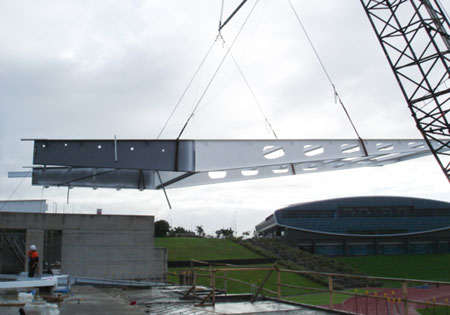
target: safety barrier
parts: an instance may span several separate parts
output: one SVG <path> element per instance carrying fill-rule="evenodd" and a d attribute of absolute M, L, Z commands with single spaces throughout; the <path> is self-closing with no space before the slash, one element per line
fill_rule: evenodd
<path fill-rule="evenodd" d="M 412 279 L 367 276 L 319 272 L 282 269 L 277 266 L 269 267 L 244 267 L 233 265 L 215 266 L 207 262 L 196 261 L 192 260 L 190 269 L 178 273 L 180 283 L 191 286 L 190 290 L 185 294 L 184 298 L 197 298 L 198 279 L 203 277 L 209 279 L 210 292 L 202 295 L 198 306 L 215 305 L 217 289 L 219 289 L 226 293 L 229 281 L 248 285 L 252 294 L 252 302 L 262 295 L 285 302 L 290 302 L 282 294 L 282 288 L 290 288 L 295 290 L 330 294 L 327 309 L 358 314 L 386 314 L 390 315 L 399 314 L 411 314 L 413 309 L 421 306 L 430 314 L 435 314 L 439 308 L 444 308 L 444 314 L 450 314 L 450 308 L 446 296 L 450 296 L 450 282 Z M 365 289 L 356 289 L 351 292 L 344 290 L 337 290 L 332 283 L 339 278 L 354 278 L 380 282 L 381 281 L 400 282 L 402 287 L 394 289 L 379 288 Z M 328 278 L 328 288 L 316 288 L 300 286 L 294 284 L 282 283 L 281 278 L 282 273 L 305 275 L 316 275 Z M 260 281 L 257 285 L 227 276 L 228 272 L 250 272 L 253 271 L 267 271 L 264 281 Z M 445 291 L 445 296 L 417 298 L 417 293 L 427 293 L 427 287 L 431 293 L 438 288 Z M 274 272 L 276 277 L 276 291 L 265 287 L 268 280 Z M 337 294 L 348 295 L 349 298 L 342 303 L 335 303 L 334 298 Z M 217 279 L 222 279 L 223 287 L 217 288 Z M 196 266 L 200 263 L 206 264 L 206 268 L 195 267 L 194 262 Z M 412 284 L 420 285 L 420 287 L 411 287 Z M 305 305 L 304 303 L 295 303 Z"/>

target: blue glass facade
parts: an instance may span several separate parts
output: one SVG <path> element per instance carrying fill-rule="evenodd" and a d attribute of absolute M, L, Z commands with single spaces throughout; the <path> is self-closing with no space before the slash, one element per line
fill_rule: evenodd
<path fill-rule="evenodd" d="M 333 199 L 292 205 L 276 211 L 255 227 L 258 233 L 262 236 L 278 238 L 288 244 L 319 254 L 332 256 L 349 255 L 450 253 L 450 203 L 440 201 L 416 198 L 381 196 L 355 197 Z"/>
<path fill-rule="evenodd" d="M 325 233 L 372 235 L 413 233 L 437 230 L 450 227 L 450 203 L 416 198 L 394 197 L 354 197 L 328 200 L 295 205 L 275 211 L 275 219 L 278 225 L 293 228 L 320 232 Z"/>

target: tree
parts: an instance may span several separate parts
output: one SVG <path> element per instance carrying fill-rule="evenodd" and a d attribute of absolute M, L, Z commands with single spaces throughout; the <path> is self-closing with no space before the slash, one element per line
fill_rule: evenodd
<path fill-rule="evenodd" d="M 231 228 L 227 229 L 223 229 L 222 227 L 222 229 L 215 231 L 217 238 L 221 238 L 221 237 L 225 238 L 233 236 L 234 231 Z"/>
<path fill-rule="evenodd" d="M 155 237 L 160 237 L 167 236 L 167 235 L 170 230 L 170 226 L 168 222 L 164 220 L 160 220 L 155 222 L 154 227 L 155 233 Z"/>
<path fill-rule="evenodd" d="M 204 226 L 199 225 L 201 226 L 196 226 L 196 231 L 199 236 L 204 236 L 205 234 L 203 227 Z"/>
<path fill-rule="evenodd" d="M 178 233 L 183 234 L 191 232 L 187 230 L 183 227 L 179 226 L 174 228 L 171 230 L 175 233 Z"/>
<path fill-rule="evenodd" d="M 179 227 L 175 227 L 170 230 L 170 235 L 173 236 L 195 236 L 195 233 L 191 231 L 184 228 L 185 227 L 177 226 Z"/>
<path fill-rule="evenodd" d="M 222 229 L 222 234 L 226 239 L 226 237 L 230 237 L 233 236 L 234 232 L 231 228 L 227 228 L 229 229 Z"/>

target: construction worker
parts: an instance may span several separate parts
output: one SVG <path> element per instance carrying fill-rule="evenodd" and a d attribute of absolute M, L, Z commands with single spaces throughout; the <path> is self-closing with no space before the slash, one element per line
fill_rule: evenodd
<path fill-rule="evenodd" d="M 28 265 L 29 268 L 28 277 L 34 277 L 35 272 L 38 267 L 39 260 L 39 256 L 37 251 L 36 250 L 36 246 L 31 244 L 30 249 L 27 254 L 28 258 L 29 258 Z"/>

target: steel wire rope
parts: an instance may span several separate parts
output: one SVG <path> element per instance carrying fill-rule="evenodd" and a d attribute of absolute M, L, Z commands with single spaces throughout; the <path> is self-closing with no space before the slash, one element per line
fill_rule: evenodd
<path fill-rule="evenodd" d="M 223 14 L 224 8 L 224 4 L 225 0 L 222 0 L 220 14 L 219 21 L 219 25 L 218 27 L 220 33 L 220 29 L 222 25 Z"/>
<path fill-rule="evenodd" d="M 345 113 L 355 133 L 361 144 L 363 150 L 366 156 L 368 156 L 368 153 L 366 147 L 355 126 L 344 104 L 330 75 L 326 68 L 324 63 L 306 29 L 292 3 L 291 0 L 288 0 L 290 6 L 296 18 L 296 19 L 304 33 L 308 42 L 310 45 L 321 67 L 331 86 L 334 92 L 335 102 L 338 101 Z"/>
<path fill-rule="evenodd" d="M 24 177 L 23 175 L 23 177 L 16 187 L 14 188 L 12 192 L 7 199 L 7 200 L 4 201 L 2 206 L 0 208 L 0 212 L 6 206 L 7 202 L 9 202 L 14 194 L 16 193 L 18 189 L 21 185 L 25 179 L 26 178 L 32 173 L 32 171 L 28 171 Z"/>
<path fill-rule="evenodd" d="M 196 76 L 198 77 L 197 82 L 192 88 L 194 90 L 192 99 L 192 103 L 191 110 L 193 110 L 196 104 L 196 100 L 198 99 L 199 92 L 200 94 L 202 80 L 203 74 L 203 70 L 200 70 L 199 74 Z"/>
<path fill-rule="evenodd" d="M 206 60 L 215 44 L 217 40 L 217 37 L 212 43 L 208 49 L 206 53 L 201 62 L 194 73 L 194 74 L 174 107 L 168 118 L 162 128 L 157 137 L 158 140 L 162 134 L 167 126 L 172 117 L 184 98 L 186 94 L 199 72 Z"/>
<path fill-rule="evenodd" d="M 221 68 L 229 54 L 229 53 L 228 49 L 212 76 L 205 88 L 192 112 L 183 126 L 177 138 L 177 140 L 179 140 L 193 116 L 194 116 L 195 112 L 206 94 L 208 90 Z M 244 27 L 247 23 L 255 8 L 259 1 L 260 0 L 256 0 L 254 4 L 239 30 L 232 42 L 230 46 L 230 49 L 234 45 L 242 31 Z M 216 38 L 221 38 L 220 32 Z"/>
<path fill-rule="evenodd" d="M 205 101 L 197 108 L 196 113 L 198 113 L 208 106 L 211 103 L 223 92 L 225 86 L 227 86 L 231 80 L 237 70 L 236 68 L 229 76 L 225 81 L 224 86 L 214 95 L 207 100 Z M 257 19 L 257 21 L 250 37 L 251 39 L 247 41 L 246 42 L 247 48 L 242 49 L 246 52 L 242 56 L 243 59 L 247 58 L 245 56 L 248 52 L 248 46 L 250 46 L 250 43 L 254 41 L 256 30 L 261 22 L 262 17 L 262 13 L 264 12 L 267 2 L 267 0 L 262 3 L 264 3 L 263 7 L 263 11 Z M 223 40 L 223 35 L 222 38 Z"/>
<path fill-rule="evenodd" d="M 265 120 L 266 125 L 267 124 L 275 138 L 275 139 L 279 139 L 276 133 L 266 115 L 263 109 L 261 104 L 255 94 L 241 68 L 231 52 L 231 48 L 227 45 L 225 41 L 224 40 L 225 46 L 226 46 L 231 57 L 235 65 L 242 77 L 245 83 L 261 112 Z"/>

